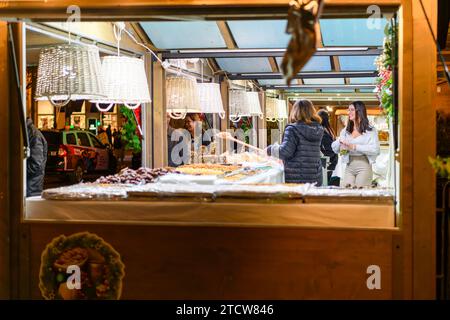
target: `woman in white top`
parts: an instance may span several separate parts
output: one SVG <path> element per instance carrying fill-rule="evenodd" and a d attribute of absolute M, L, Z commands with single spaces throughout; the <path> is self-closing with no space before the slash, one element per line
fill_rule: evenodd
<path fill-rule="evenodd" d="M 377 130 L 373 127 L 369 125 L 366 108 L 363 102 L 359 101 L 355 101 L 348 107 L 349 119 L 346 127 L 342 130 L 338 139 L 332 143 L 332 148 L 335 153 L 341 154 L 342 158 L 342 163 L 346 165 L 344 177 L 341 181 L 341 186 L 348 187 L 360 187 L 371 186 L 373 177 L 372 166 L 380 152 L 380 149 Z"/>

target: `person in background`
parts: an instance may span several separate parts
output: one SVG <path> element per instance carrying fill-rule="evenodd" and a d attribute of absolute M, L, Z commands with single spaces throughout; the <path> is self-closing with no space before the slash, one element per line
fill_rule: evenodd
<path fill-rule="evenodd" d="M 41 132 L 35 127 L 31 119 L 29 117 L 26 122 L 29 140 L 30 155 L 27 160 L 27 184 L 26 195 L 27 197 L 34 196 L 40 196 L 42 192 L 43 188 L 45 172 L 46 163 L 47 159 L 47 151 L 48 147 L 45 138 Z"/>
<path fill-rule="evenodd" d="M 113 138 L 114 157 L 117 159 L 117 165 L 120 169 L 123 165 L 125 154 L 124 146 L 122 140 L 122 136 L 120 130 L 118 132 L 114 127 Z"/>
<path fill-rule="evenodd" d="M 335 168 L 338 161 L 338 156 L 333 150 L 331 145 L 336 138 L 335 134 L 333 130 L 330 125 L 328 112 L 323 109 L 319 111 L 318 110 L 318 114 L 322 120 L 321 123 L 324 130 L 324 134 L 322 138 L 321 145 L 321 151 L 324 156 L 329 157 L 329 164 L 326 169 L 327 169 L 328 185 L 336 185 L 332 181 L 332 173 Z"/>
<path fill-rule="evenodd" d="M 114 128 L 112 134 L 113 145 L 114 145 L 114 141 L 116 137 L 118 132 L 116 128 Z"/>
<path fill-rule="evenodd" d="M 108 144 L 109 146 L 109 141 L 108 136 L 106 132 L 103 128 L 104 127 L 99 127 L 98 132 L 97 138 L 99 139 L 101 143 L 107 146 Z"/>
<path fill-rule="evenodd" d="M 108 139 L 109 145 L 112 145 L 112 136 L 111 125 L 108 125 L 107 130 L 106 128 L 106 132 Z"/>
<path fill-rule="evenodd" d="M 211 142 L 210 140 L 204 138 L 205 128 L 205 124 L 199 113 L 188 113 L 185 118 L 185 123 L 184 127 L 190 133 L 191 139 L 191 163 L 195 163 L 202 162 L 203 155 L 207 154 L 208 150 L 207 146 L 209 146 Z M 196 132 L 196 125 L 197 127 L 198 132 Z"/>
<path fill-rule="evenodd" d="M 324 130 L 321 124 L 321 119 L 317 114 L 311 101 L 307 100 L 299 100 L 294 105 L 289 116 L 289 125 L 286 126 L 284 133 L 283 140 L 281 145 L 275 144 L 268 147 L 267 150 L 268 155 L 277 156 L 284 161 L 285 177 L 285 183 L 316 183 L 319 187 L 322 183 L 322 170 L 320 148 Z"/>
<path fill-rule="evenodd" d="M 168 165 L 171 167 L 176 167 L 181 164 L 176 164 L 174 157 L 172 157 L 172 152 L 174 148 L 182 139 L 181 136 L 177 142 L 175 136 L 173 141 L 172 136 L 175 130 L 171 124 L 171 118 L 168 113 L 167 116 L 167 125 L 168 155 Z"/>
<path fill-rule="evenodd" d="M 331 144 L 335 153 L 342 155 L 342 161 L 346 166 L 343 180 L 340 186 L 349 187 L 364 187 L 371 186 L 373 177 L 372 166 L 380 152 L 380 147 L 376 128 L 370 126 L 365 105 L 362 101 L 355 101 L 348 107 L 349 119 L 346 128 L 342 129 L 339 138 Z"/>
<path fill-rule="evenodd" d="M 199 113 L 188 113 L 185 118 L 185 129 L 188 130 L 191 135 L 191 138 L 194 139 L 195 137 L 195 130 L 196 122 L 200 122 L 201 123 L 200 130 L 203 131 L 203 123 Z M 202 132 L 199 133 L 202 134 Z"/>

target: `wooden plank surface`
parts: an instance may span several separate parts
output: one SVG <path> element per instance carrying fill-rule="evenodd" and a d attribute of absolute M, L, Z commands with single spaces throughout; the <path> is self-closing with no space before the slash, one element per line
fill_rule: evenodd
<path fill-rule="evenodd" d="M 0 156 L 0 285 L 0 299 L 8 299 L 10 292 L 10 276 L 9 272 L 10 260 L 9 233 L 10 222 L 9 215 L 9 187 L 8 183 L 9 175 L 9 160 L 8 152 L 2 152 Z M 7 151 L 9 148 L 9 85 L 8 81 L 9 77 L 8 71 L 9 65 L 7 32 L 7 26 L 6 22 L 0 22 L 0 101 L 3 101 L 0 105 L 0 112 L 2 115 L 0 118 L 0 143 Z"/>
<path fill-rule="evenodd" d="M 397 160 L 399 161 L 400 170 L 399 195 L 399 204 L 400 212 L 398 225 L 402 230 L 402 237 L 403 243 L 402 254 L 402 258 L 398 265 L 403 267 L 394 269 L 397 273 L 395 275 L 402 278 L 403 287 L 398 291 L 402 290 L 402 297 L 406 299 L 411 299 L 413 294 L 412 290 L 412 275 L 413 271 L 412 256 L 412 228 L 413 222 L 412 217 L 413 203 L 413 142 L 411 137 L 413 136 L 413 72 L 410 66 L 413 65 L 413 50 L 412 46 L 413 38 L 412 27 L 413 29 L 412 10 L 412 6 L 410 2 L 405 2 L 399 11 L 399 17 L 400 21 L 399 28 L 399 121 L 401 121 L 399 128 L 399 147 Z M 400 284 L 399 280 L 396 285 Z"/>
<path fill-rule="evenodd" d="M 378 204 L 326 204 L 322 203 L 300 204 L 287 203 L 283 204 L 239 203 L 231 202 L 221 203 L 182 201 L 178 202 L 118 201 L 82 201 L 32 200 L 28 199 L 27 204 L 27 211 L 26 222 L 37 221 L 75 223 L 83 221 L 93 223 L 108 223 L 112 222 L 121 223 L 171 225 L 253 226 L 268 227 L 272 226 L 295 227 L 363 228 L 394 228 L 394 205 Z"/>
<path fill-rule="evenodd" d="M 392 233 L 375 231 L 328 231 L 320 230 L 235 228 L 120 226 L 33 224 L 32 229 L 32 247 L 30 280 L 33 300 L 41 298 L 38 283 L 41 252 L 52 238 L 61 234 L 70 234 L 87 230 L 97 234 L 112 245 L 121 255 L 126 274 L 123 283 L 122 299 L 388 299 L 392 297 L 391 257 Z M 366 283 L 368 276 L 367 267 L 375 264 L 381 268 L 381 290 L 369 290 Z"/>
<path fill-rule="evenodd" d="M 154 168 L 163 167 L 168 164 L 167 129 L 166 99 L 165 82 L 165 73 L 159 62 L 153 62 L 153 95 L 152 99 L 153 111 L 153 163 Z"/>
<path fill-rule="evenodd" d="M 435 252 L 436 238 L 435 202 L 436 197 L 435 188 L 436 183 L 435 174 L 428 160 L 428 156 L 434 156 L 436 152 L 436 112 L 434 101 L 436 86 L 436 72 L 432 72 L 436 69 L 436 49 L 422 9 L 419 0 L 413 0 L 413 57 L 414 61 L 413 68 L 413 105 L 414 109 L 413 114 L 414 123 L 413 128 L 413 165 L 414 171 L 413 182 L 413 251 L 414 299 L 431 299 L 435 298 L 436 256 Z M 436 34 L 437 17 L 437 1 L 423 1 L 424 7 Z"/>
<path fill-rule="evenodd" d="M 19 109 L 23 107 L 19 103 L 17 85 L 14 73 L 10 67 L 9 78 L 9 94 L 10 102 L 8 106 L 9 110 L 9 122 L 10 126 L 9 130 L 9 191 L 10 195 L 9 199 L 10 229 L 9 237 L 10 253 L 10 274 L 9 274 L 11 285 L 10 296 L 14 299 L 22 298 L 29 295 L 29 287 L 30 283 L 22 275 L 29 272 L 29 265 L 28 263 L 30 255 L 29 249 L 28 226 L 21 223 L 24 214 L 25 198 L 25 186 L 26 180 L 24 168 L 26 164 L 24 157 L 24 149 Z M 23 67 L 25 62 L 22 58 L 23 47 L 25 35 L 22 22 L 12 25 L 15 46 L 15 50 L 18 64 L 19 76 L 22 88 L 22 81 L 27 81 L 23 77 L 25 74 Z"/>
<path fill-rule="evenodd" d="M 142 165 L 153 169 L 154 151 L 154 144 L 153 146 L 154 139 L 153 134 L 154 130 L 153 119 L 154 117 L 152 105 L 155 102 L 151 102 L 143 105 L 141 114 L 142 120 L 143 139 L 142 142 Z M 149 53 L 144 56 L 146 74 L 148 82 L 149 89 L 150 95 L 153 92 L 152 87 L 153 83 L 152 78 L 153 67 L 152 58 Z"/>

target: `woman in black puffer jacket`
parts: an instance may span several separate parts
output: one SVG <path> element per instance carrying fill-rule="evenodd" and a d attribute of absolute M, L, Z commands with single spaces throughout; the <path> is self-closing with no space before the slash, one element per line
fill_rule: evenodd
<path fill-rule="evenodd" d="M 321 119 L 317 114 L 311 101 L 307 100 L 299 100 L 293 105 L 289 118 L 290 124 L 286 126 L 283 138 L 283 141 L 281 145 L 276 144 L 272 145 L 267 148 L 267 154 L 283 159 L 285 174 L 285 183 L 316 183 L 319 187 L 322 183 L 321 146 L 321 141 L 324 133 L 324 129 L 321 125 Z"/>

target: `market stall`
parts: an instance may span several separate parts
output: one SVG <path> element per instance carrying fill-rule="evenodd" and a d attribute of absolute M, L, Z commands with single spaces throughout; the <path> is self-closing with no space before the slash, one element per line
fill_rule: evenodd
<path fill-rule="evenodd" d="M 409 238 L 403 236 L 404 228 L 408 228 L 408 209 L 399 210 L 399 205 L 408 206 L 410 193 L 401 193 L 395 184 L 359 189 L 320 187 L 310 184 L 285 184 L 283 163 L 259 154 L 273 141 L 267 141 L 267 135 L 257 132 L 275 119 L 281 132 L 285 127 L 287 108 L 285 93 L 278 91 L 275 103 L 266 99 L 265 89 L 288 90 L 272 81 L 277 73 L 283 52 L 275 50 L 246 50 L 242 42 L 252 37 L 233 38 L 226 32 L 243 28 L 237 23 L 225 28 L 220 21 L 214 21 L 215 36 L 223 37 L 212 51 L 182 50 L 194 46 L 203 47 L 201 43 L 176 46 L 166 41 L 158 21 L 140 23 L 137 34 L 146 33 L 161 50 L 156 55 L 145 54 L 145 68 L 151 96 L 141 95 L 137 102 L 131 98 L 96 97 L 91 103 L 125 104 L 130 109 L 142 104 L 143 168 L 106 175 L 94 182 L 44 190 L 41 197 L 30 197 L 25 200 L 22 219 L 18 224 L 25 230 L 19 242 L 24 248 L 20 273 L 23 284 L 18 290 L 21 297 L 55 299 L 104 298 L 221 299 L 344 298 L 371 299 L 409 297 L 412 291 L 404 282 L 403 265 L 410 265 Z M 251 127 L 246 140 L 242 138 L 243 155 L 218 144 L 220 138 L 214 133 L 215 152 L 213 158 L 187 151 L 193 161 L 168 168 L 168 123 L 188 117 L 190 113 L 201 113 L 208 128 L 222 132 Z M 324 83 L 305 73 L 299 73 L 295 90 L 351 89 L 356 96 L 365 84 L 349 84 L 356 72 L 340 75 L 344 84 Z M 71 263 L 76 263 L 91 277 L 86 281 L 96 289 L 73 295 L 64 288 L 65 271 Z M 342 55 L 377 56 L 384 34 L 381 30 L 377 44 L 360 49 L 334 50 L 332 46 L 328 51 L 329 76 L 346 70 L 333 70 Z M 368 268 L 374 264 L 382 269 L 381 288 L 373 290 L 367 286 Z M 207 97 L 208 109 L 195 93 L 205 81 L 214 85 Z M 409 28 L 412 22 L 400 16 L 400 29 L 412 38 Z M 400 110 L 405 110 L 406 85 L 401 81 Z M 253 70 L 245 74 L 248 65 L 261 67 L 262 78 Z M 185 66 L 170 60 L 199 59 Z M 213 92 L 219 92 L 223 105 L 213 103 Z M 401 13 L 411 19 L 411 7 L 406 5 Z M 374 75 L 375 70 L 370 70 L 357 77 Z M 285 3 L 279 11 L 280 17 L 285 17 Z M 324 56 L 319 54 L 313 57 L 316 64 Z M 227 69 L 223 77 L 216 76 L 221 69 Z M 407 46 L 403 38 L 399 40 L 399 47 Z M 399 72 L 404 72 L 405 63 L 402 59 Z M 179 98 L 176 103 L 166 103 L 173 97 Z M 172 26 L 181 33 L 191 31 Z M 204 25 L 192 27 L 200 33 Z M 185 94 L 173 93 L 182 88 Z M 146 42 L 143 35 L 138 42 Z M 281 138 L 273 134 L 272 140 Z M 239 43 L 242 50 L 235 50 Z"/>

